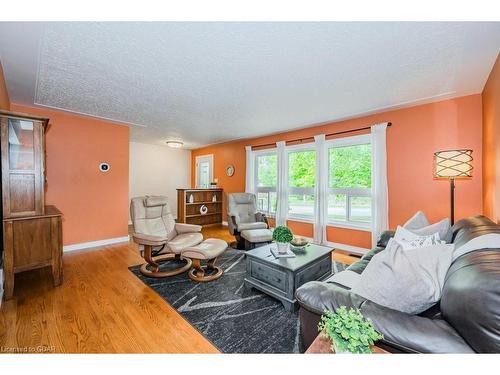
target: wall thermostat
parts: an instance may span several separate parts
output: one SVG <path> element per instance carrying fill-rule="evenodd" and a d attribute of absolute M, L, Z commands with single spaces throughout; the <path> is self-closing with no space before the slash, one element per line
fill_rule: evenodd
<path fill-rule="evenodd" d="M 102 172 L 108 172 L 110 169 L 110 165 L 107 163 L 101 163 L 99 166 L 99 170 Z"/>

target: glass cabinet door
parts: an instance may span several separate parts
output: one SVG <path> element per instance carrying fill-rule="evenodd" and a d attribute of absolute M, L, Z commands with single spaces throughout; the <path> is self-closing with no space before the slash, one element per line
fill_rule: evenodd
<path fill-rule="evenodd" d="M 9 166 L 11 170 L 35 170 L 34 149 L 34 124 L 32 121 L 13 118 L 8 118 L 9 136 Z"/>

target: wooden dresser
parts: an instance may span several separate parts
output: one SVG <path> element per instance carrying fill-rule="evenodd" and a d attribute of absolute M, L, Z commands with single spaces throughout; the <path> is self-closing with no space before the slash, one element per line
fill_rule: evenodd
<path fill-rule="evenodd" d="M 177 222 L 184 223 L 202 225 L 212 225 L 222 223 L 222 208 L 223 190 L 219 188 L 207 189 L 177 189 Z M 206 213 L 202 212 L 202 207 L 206 207 Z"/>
<path fill-rule="evenodd" d="M 0 111 L 1 139 L 1 174 L 3 237 L 3 247 L 2 251 L 5 299 L 11 298 L 14 290 L 14 274 L 20 272 L 48 266 L 52 268 L 52 273 L 55 285 L 60 285 L 62 281 L 62 214 L 55 206 L 45 206 L 45 134 L 48 127 L 49 119 L 25 114 L 4 111 Z"/>

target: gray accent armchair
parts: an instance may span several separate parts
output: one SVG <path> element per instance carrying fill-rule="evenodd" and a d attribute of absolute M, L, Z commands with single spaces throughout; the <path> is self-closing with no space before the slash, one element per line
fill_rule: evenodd
<path fill-rule="evenodd" d="M 146 261 L 141 267 L 141 271 L 145 276 L 154 277 L 161 277 L 172 276 L 186 271 L 190 268 L 192 263 L 190 259 L 184 259 L 184 265 L 167 271 L 160 271 L 160 262 L 172 260 L 181 261 L 181 252 L 185 249 L 200 244 L 203 240 L 203 236 L 201 233 L 201 226 L 181 223 L 175 223 L 173 216 L 171 213 L 167 197 L 159 196 L 147 196 L 131 198 L 130 211 L 134 231 L 132 235 L 133 239 L 139 246 L 139 250 Z"/>
<path fill-rule="evenodd" d="M 227 211 L 228 217 L 228 225 L 230 234 L 236 237 L 238 249 L 245 249 L 245 241 L 241 236 L 241 232 L 245 230 L 262 229 L 268 229 L 268 224 L 266 216 L 258 211 L 257 207 L 255 194 L 247 193 L 230 193 L 228 196 L 228 207 Z"/>

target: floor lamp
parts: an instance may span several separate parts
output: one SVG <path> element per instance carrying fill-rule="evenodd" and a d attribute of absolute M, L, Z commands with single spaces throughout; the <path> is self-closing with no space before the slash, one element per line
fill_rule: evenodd
<path fill-rule="evenodd" d="M 445 178 L 450 180 L 450 195 L 451 205 L 450 219 L 452 226 L 454 223 L 454 201 L 455 179 L 458 178 L 468 178 L 472 177 L 472 172 L 473 168 L 472 163 L 473 160 L 472 155 L 472 150 L 466 149 L 461 149 L 457 150 L 453 150 L 439 151 L 434 153 L 434 178 Z"/>

